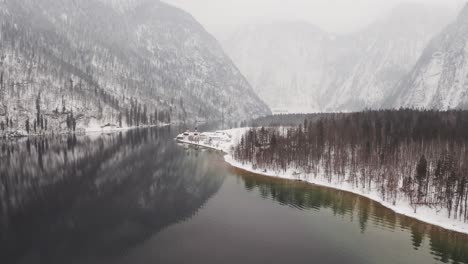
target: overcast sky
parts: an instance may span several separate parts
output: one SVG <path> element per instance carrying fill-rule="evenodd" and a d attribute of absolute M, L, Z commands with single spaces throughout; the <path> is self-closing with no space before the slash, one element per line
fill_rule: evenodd
<path fill-rule="evenodd" d="M 303 20 L 314 24 L 329 32 L 342 33 L 355 31 L 367 25 L 388 12 L 395 6 L 403 2 L 420 2 L 444 5 L 451 7 L 459 7 L 467 0 L 162 0 L 166 2 L 179 7 L 190 13 L 210 31 L 219 31 L 226 27 L 236 26 L 248 23 L 267 23 L 273 21 L 286 21 Z"/>

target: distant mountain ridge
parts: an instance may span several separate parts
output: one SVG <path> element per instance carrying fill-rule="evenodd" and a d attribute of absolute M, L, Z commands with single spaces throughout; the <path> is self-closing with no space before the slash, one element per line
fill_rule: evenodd
<path fill-rule="evenodd" d="M 49 129 L 65 129 L 70 127 L 66 118 L 71 118 L 83 129 L 110 123 L 126 126 L 172 121 L 238 120 L 270 113 L 269 108 L 259 99 L 243 76 L 223 51 L 219 44 L 192 16 L 181 10 L 156 0 L 89 0 L 85 1 L 63 0 L 2 0 L 0 4 L 0 52 L 0 120 L 12 127 L 25 130 L 27 121 L 38 126 L 41 119 L 49 120 Z"/>
<path fill-rule="evenodd" d="M 419 4 L 401 4 L 387 16 L 357 33 L 342 35 L 331 34 L 323 31 L 312 25 L 305 23 L 280 23 L 257 26 L 245 26 L 221 42 L 227 52 L 249 81 L 257 93 L 273 109 L 287 109 L 292 112 L 358 111 L 368 108 L 381 108 L 393 94 L 395 88 L 403 77 L 411 71 L 431 38 L 443 29 L 452 18 L 454 12 L 441 8 L 429 7 Z"/>
<path fill-rule="evenodd" d="M 331 94 L 327 93 L 327 97 L 331 100 L 324 109 L 331 111 L 341 110 L 350 111 L 361 110 L 365 108 L 379 109 L 390 95 L 397 84 L 413 67 L 430 39 L 448 23 L 450 16 L 444 13 L 438 13 L 434 9 L 416 4 L 403 4 L 393 9 L 389 16 L 373 24 L 366 29 L 351 37 L 349 41 L 355 47 L 349 52 L 356 52 L 352 66 L 345 75 L 346 77 Z"/>

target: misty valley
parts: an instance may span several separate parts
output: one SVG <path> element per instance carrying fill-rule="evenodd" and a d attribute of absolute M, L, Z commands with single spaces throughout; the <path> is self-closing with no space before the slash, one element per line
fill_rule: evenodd
<path fill-rule="evenodd" d="M 383 1 L 313 0 L 270 1 L 266 0 L 0 0 L 0 263 L 23 264 L 256 263 L 321 263 L 325 264 L 468 263 L 468 3 L 463 0 L 387 0 Z"/>

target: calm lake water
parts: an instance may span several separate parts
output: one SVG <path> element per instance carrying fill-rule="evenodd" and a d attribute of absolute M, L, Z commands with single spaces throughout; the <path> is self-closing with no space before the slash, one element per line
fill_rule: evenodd
<path fill-rule="evenodd" d="M 468 263 L 468 236 L 448 231 L 398 215 L 369 200 L 349 193 L 293 182 L 258 176 L 236 170 L 225 164 L 219 153 L 180 146 L 173 141 L 175 129 L 164 128 L 135 130 L 124 133 L 85 136 L 33 139 L 10 142 L 0 141 L 0 263 L 38 263 L 42 264 L 87 263 L 121 264 L 158 263 L 427 263 Z"/>

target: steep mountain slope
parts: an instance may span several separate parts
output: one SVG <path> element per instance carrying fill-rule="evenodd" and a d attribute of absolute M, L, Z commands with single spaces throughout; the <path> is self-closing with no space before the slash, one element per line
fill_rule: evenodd
<path fill-rule="evenodd" d="M 156 0 L 89 0 L 85 1 L 63 0 L 0 0 L 1 49 L 0 67 L 0 121 L 8 119 L 9 126 L 26 129 L 27 120 L 44 130 L 48 121 L 48 129 L 65 129 L 76 121 L 78 128 L 86 128 L 107 123 L 119 123 L 122 119 L 123 126 L 153 123 L 158 119 L 162 122 L 173 120 L 191 120 L 240 119 L 269 113 L 269 109 L 255 94 L 245 79 L 223 52 L 216 40 L 203 29 L 189 14 Z"/>
<path fill-rule="evenodd" d="M 425 47 L 432 37 L 439 32 L 451 20 L 451 11 L 418 4 L 402 4 L 392 10 L 388 17 L 373 24 L 364 30 L 344 41 L 349 47 L 351 52 L 355 54 L 352 66 L 346 74 L 346 78 L 334 90 L 331 86 L 326 92 L 325 98 L 329 98 L 325 110 L 332 111 L 342 110 L 347 111 L 361 110 L 365 108 L 380 108 L 398 83 L 413 67 L 421 55 Z"/>
<path fill-rule="evenodd" d="M 402 77 L 411 70 L 429 41 L 436 34 L 450 21 L 452 11 L 437 7 L 431 7 L 420 4 L 402 4 L 396 8 L 385 18 L 357 33 L 339 36 L 326 33 L 309 24 L 303 23 L 279 23 L 268 25 L 243 27 L 221 42 L 227 52 L 249 81 L 257 93 L 273 109 L 286 109 L 290 112 L 350 111 L 380 107 Z"/>
<path fill-rule="evenodd" d="M 427 47 L 414 68 L 400 84 L 394 97 L 390 98 L 388 105 L 392 106 L 401 107 L 430 108 L 443 110 L 457 108 L 468 108 L 468 8 L 468 4 L 461 12 L 456 21 L 451 24 L 432 40 Z"/>

